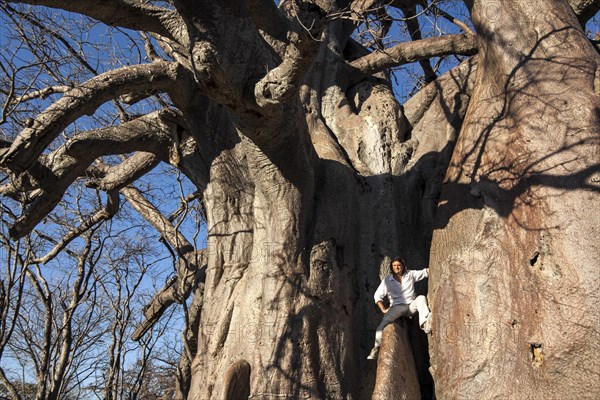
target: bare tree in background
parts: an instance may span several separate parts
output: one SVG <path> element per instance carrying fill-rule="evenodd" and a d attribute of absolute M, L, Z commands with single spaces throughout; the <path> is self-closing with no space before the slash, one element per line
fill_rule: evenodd
<path fill-rule="evenodd" d="M 2 370 L 3 387 L 16 399 L 30 398 L 25 389 L 31 389 L 35 399 L 56 399 L 81 398 L 85 393 L 98 392 L 91 383 L 95 375 L 102 375 L 99 393 L 111 399 L 138 398 L 139 392 L 152 393 L 157 398 L 175 391 L 175 364 L 166 369 L 153 353 L 162 351 L 164 336 L 172 318 L 164 318 L 140 344 L 133 343 L 130 337 L 140 320 L 139 311 L 148 300 L 148 284 L 161 277 L 155 271 L 159 262 L 148 238 L 128 235 L 109 225 L 93 227 L 68 246 L 44 234 L 30 236 L 16 243 L 24 246 L 23 250 L 13 247 L 7 236 L 3 236 L 11 257 L 2 258 L 7 261 L 7 280 L 2 282 L 2 303 L 11 307 L 2 307 L 3 347 L 8 350 L 1 359 L 6 366 L 22 365 L 24 375 L 17 380 L 13 373 L 12 379 Z M 67 232 L 62 238 L 68 237 L 74 226 L 87 223 L 90 219 L 83 211 L 84 199 L 79 197 L 72 203 L 60 204 L 72 209 L 75 220 L 54 221 L 54 228 Z M 26 382 L 34 371 L 36 384 Z M 154 389 L 145 389 L 144 384 L 153 381 Z M 41 261 L 50 262 L 51 269 L 39 265 Z M 170 389 L 163 386 L 170 375 Z M 132 367 L 136 357 L 138 362 Z"/>
<path fill-rule="evenodd" d="M 552 397 L 599 397 L 598 325 L 598 243 L 599 54 L 581 27 L 600 9 L 600 2 L 591 0 L 465 1 L 473 25 L 452 16 L 451 2 L 357 0 L 213 1 L 101 1 L 24 0 L 0 2 L 12 28 L 14 47 L 2 58 L 3 128 L 7 135 L 0 146 L 0 166 L 7 176 L 0 192 L 26 207 L 11 224 L 10 235 L 17 240 L 39 227 L 78 179 L 110 200 L 127 199 L 158 230 L 175 255 L 177 275 L 150 303 L 136 337 L 141 338 L 171 303 L 189 304 L 179 396 L 191 399 L 370 398 L 375 386 L 388 386 L 395 398 L 416 396 L 432 396 L 429 355 L 437 398 Z M 410 350 L 379 371 L 365 360 L 377 320 L 370 298 L 390 258 L 399 253 L 415 268 L 431 264 L 429 298 L 434 314 L 432 337 L 414 336 L 415 359 Z M 173 166 L 194 184 L 206 212 L 208 239 L 205 251 L 195 249 L 167 216 L 130 186 L 161 163 Z M 388 70 L 412 62 L 420 62 L 423 87 L 402 105 L 395 97 Z M 87 60 L 85 27 L 97 29 L 96 20 L 122 39 L 112 41 L 112 60 Z M 419 15 L 438 16 L 455 23 L 463 32 L 424 38 Z M 439 58 L 470 55 L 448 72 L 439 75 Z M 115 215 L 108 211 L 69 233 L 73 238 Z M 389 36 L 405 30 L 410 38 L 390 46 Z M 381 372 L 404 364 L 392 382 Z M 145 56 L 138 48 L 134 31 L 142 32 Z M 401 334 L 394 348 L 409 348 Z M 20 56 L 24 51 L 35 56 L 23 62 Z M 362 44 L 355 32 L 368 31 Z"/>
<path fill-rule="evenodd" d="M 6 225 L 2 223 L 0 239 L 2 242 L 2 253 L 0 258 L 3 262 L 0 278 L 0 360 L 2 360 L 8 348 L 9 343 L 13 336 L 22 305 L 23 292 L 26 278 L 23 256 L 20 247 L 20 242 L 12 243 L 9 239 L 6 230 Z M 2 395 L 10 396 L 16 399 L 20 399 L 25 390 L 24 385 L 19 386 L 9 377 L 5 369 L 4 364 L 0 364 L 0 384 L 3 389 Z M 1 212 L 3 223 L 5 220 L 5 212 L 4 208 Z"/>

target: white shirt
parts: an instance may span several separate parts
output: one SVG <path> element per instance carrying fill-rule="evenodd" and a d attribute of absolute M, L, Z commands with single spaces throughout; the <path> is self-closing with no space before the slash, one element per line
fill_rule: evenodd
<path fill-rule="evenodd" d="M 401 304 L 410 304 L 415 298 L 414 283 L 428 277 L 427 269 L 420 270 L 406 270 L 402 276 L 402 283 L 395 280 L 392 274 L 387 275 L 382 281 L 375 293 L 374 298 L 376 303 L 382 300 L 387 296 L 391 306 Z"/>

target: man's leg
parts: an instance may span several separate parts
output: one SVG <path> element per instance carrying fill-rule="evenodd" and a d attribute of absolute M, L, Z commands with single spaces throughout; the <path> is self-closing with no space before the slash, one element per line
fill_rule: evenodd
<path fill-rule="evenodd" d="M 406 316 L 410 315 L 409 305 L 405 304 L 398 305 L 392 306 L 384 316 L 381 322 L 376 329 L 375 344 L 369 355 L 367 359 L 371 360 L 375 360 L 378 358 L 378 354 L 382 339 L 383 333 L 384 328 L 391 323 L 402 316 Z"/>
<path fill-rule="evenodd" d="M 384 316 L 382 321 L 379 325 L 376 330 L 375 341 L 375 348 L 380 346 L 384 328 L 388 325 L 393 322 L 400 317 L 407 314 L 407 305 L 404 304 L 392 306 L 389 310 Z"/>
<path fill-rule="evenodd" d="M 425 296 L 419 295 L 414 301 L 410 303 L 409 308 L 411 315 L 414 315 L 417 311 L 419 315 L 419 326 L 422 327 L 429 318 L 430 311 L 427 304 L 427 300 Z"/>

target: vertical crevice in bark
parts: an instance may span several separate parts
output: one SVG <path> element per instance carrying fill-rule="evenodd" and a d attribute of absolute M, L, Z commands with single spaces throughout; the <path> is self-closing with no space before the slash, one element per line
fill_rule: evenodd
<path fill-rule="evenodd" d="M 238 360 L 231 365 L 227 371 L 224 378 L 224 393 L 223 400 L 242 400 L 247 399 L 250 395 L 250 382 L 251 366 L 246 360 Z"/>

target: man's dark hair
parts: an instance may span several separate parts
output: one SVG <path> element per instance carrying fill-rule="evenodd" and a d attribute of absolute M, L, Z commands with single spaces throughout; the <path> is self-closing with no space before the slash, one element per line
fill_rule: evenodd
<path fill-rule="evenodd" d="M 389 265 L 390 273 L 393 273 L 393 269 L 392 266 L 394 262 L 399 261 L 402 265 L 404 267 L 404 271 L 408 270 L 407 269 L 406 262 L 400 257 L 396 257 L 391 260 Z"/>

